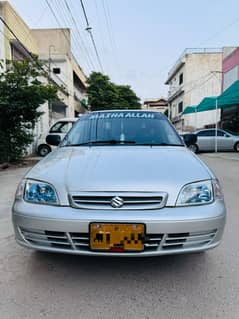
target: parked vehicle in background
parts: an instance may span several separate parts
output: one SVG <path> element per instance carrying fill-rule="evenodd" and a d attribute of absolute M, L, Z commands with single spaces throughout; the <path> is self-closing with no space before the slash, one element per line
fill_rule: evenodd
<path fill-rule="evenodd" d="M 220 151 L 234 151 L 239 152 L 239 136 L 235 133 L 226 130 L 220 129 L 217 130 L 217 137 L 216 136 L 216 129 L 204 129 L 193 132 L 197 135 L 197 142 L 189 147 L 191 150 L 196 153 L 202 151 L 214 151 L 215 149 L 215 139 L 217 138 L 217 150 Z"/>
<path fill-rule="evenodd" d="M 50 145 L 46 143 L 46 136 L 50 134 L 57 134 L 63 139 L 67 133 L 72 127 L 73 125 L 79 118 L 62 118 L 64 119 L 60 119 L 56 122 L 50 127 L 49 131 L 44 134 L 41 134 L 38 139 L 36 148 L 37 150 L 38 155 L 43 157 L 45 156 L 53 150 L 54 146 Z"/>

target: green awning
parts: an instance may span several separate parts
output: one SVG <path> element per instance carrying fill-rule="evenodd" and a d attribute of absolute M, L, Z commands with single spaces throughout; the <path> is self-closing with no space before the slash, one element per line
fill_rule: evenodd
<path fill-rule="evenodd" d="M 192 106 L 187 106 L 182 113 L 182 115 L 189 114 L 197 112 L 196 107 L 195 105 L 190 105 Z"/>
<path fill-rule="evenodd" d="M 219 97 L 214 96 L 212 97 L 206 97 L 198 104 L 197 108 L 197 112 L 200 112 L 214 110 L 216 107 L 216 99 Z"/>
<path fill-rule="evenodd" d="M 217 101 L 217 108 L 225 108 L 229 107 L 233 105 L 238 105 L 239 103 L 239 80 L 237 80 L 227 89 L 219 96 L 207 97 L 202 100 L 197 107 L 197 112 L 200 112 L 214 110 L 216 109 L 216 99 Z"/>
<path fill-rule="evenodd" d="M 225 108 L 230 106 L 239 104 L 239 80 L 237 80 L 218 97 L 218 107 L 221 108 Z"/>

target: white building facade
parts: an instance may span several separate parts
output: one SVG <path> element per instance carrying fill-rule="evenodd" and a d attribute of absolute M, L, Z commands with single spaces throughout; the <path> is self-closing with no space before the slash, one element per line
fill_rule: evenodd
<path fill-rule="evenodd" d="M 217 49 L 186 49 L 169 72 L 168 77 L 165 84 L 169 85 L 168 98 L 169 112 L 169 116 L 172 122 L 179 131 L 192 131 L 198 128 L 201 128 L 213 125 L 216 119 L 216 111 L 210 111 L 182 115 L 182 113 L 186 107 L 191 106 L 198 105 L 204 97 L 215 96 L 219 95 L 221 93 L 222 49 L 215 48 Z"/>
<path fill-rule="evenodd" d="M 34 131 L 34 142 L 30 148 L 29 153 L 34 152 L 36 141 L 41 134 L 45 134 L 48 130 L 50 125 L 58 119 L 68 117 L 75 117 L 79 113 L 83 113 L 87 111 L 82 102 L 87 100 L 86 91 L 86 76 L 78 64 L 71 51 L 71 37 L 69 29 L 43 29 L 31 30 L 24 21 L 17 13 L 7 1 L 0 1 L 0 15 L 2 20 L 0 22 L 0 57 L 3 67 L 2 71 L 5 69 L 7 60 L 22 60 L 27 58 L 31 58 L 32 54 L 37 55 L 43 63 L 43 68 L 50 74 L 45 78 L 41 78 L 42 82 L 55 84 L 58 88 L 58 94 L 59 100 L 47 102 L 39 107 L 39 111 L 44 113 L 39 119 Z"/>

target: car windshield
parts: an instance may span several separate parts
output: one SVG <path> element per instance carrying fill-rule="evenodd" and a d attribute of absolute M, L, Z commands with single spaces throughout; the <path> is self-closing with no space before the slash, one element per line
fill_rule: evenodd
<path fill-rule="evenodd" d="M 227 129 L 225 129 L 223 130 L 229 133 L 229 134 L 239 136 L 239 133 L 231 131 Z"/>
<path fill-rule="evenodd" d="M 60 146 L 102 145 L 141 145 L 184 146 L 184 145 L 174 129 L 168 121 L 162 114 L 155 112 L 136 112 L 132 111 L 124 112 L 117 111 L 113 112 L 99 112 L 91 113 L 81 118 L 67 135 Z"/>

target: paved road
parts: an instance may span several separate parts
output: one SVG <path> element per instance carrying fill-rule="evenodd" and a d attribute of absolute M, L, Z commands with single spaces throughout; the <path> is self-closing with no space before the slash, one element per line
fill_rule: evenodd
<path fill-rule="evenodd" d="M 212 167 L 223 183 L 228 210 L 228 220 L 224 240 L 220 247 L 204 254 L 186 255 L 141 259 L 93 258 L 32 252 L 16 245 L 10 221 L 10 207 L 17 182 L 24 173 L 25 169 L 21 169 L 0 173 L 0 312 L 0 319 L 56 318 L 61 319 L 75 318 L 79 319 L 120 318 L 164 318 L 191 319 L 220 318 L 239 319 L 239 250 L 238 246 L 239 228 L 239 161 L 231 159 L 217 158 L 211 156 L 203 155 L 203 159 Z"/>

